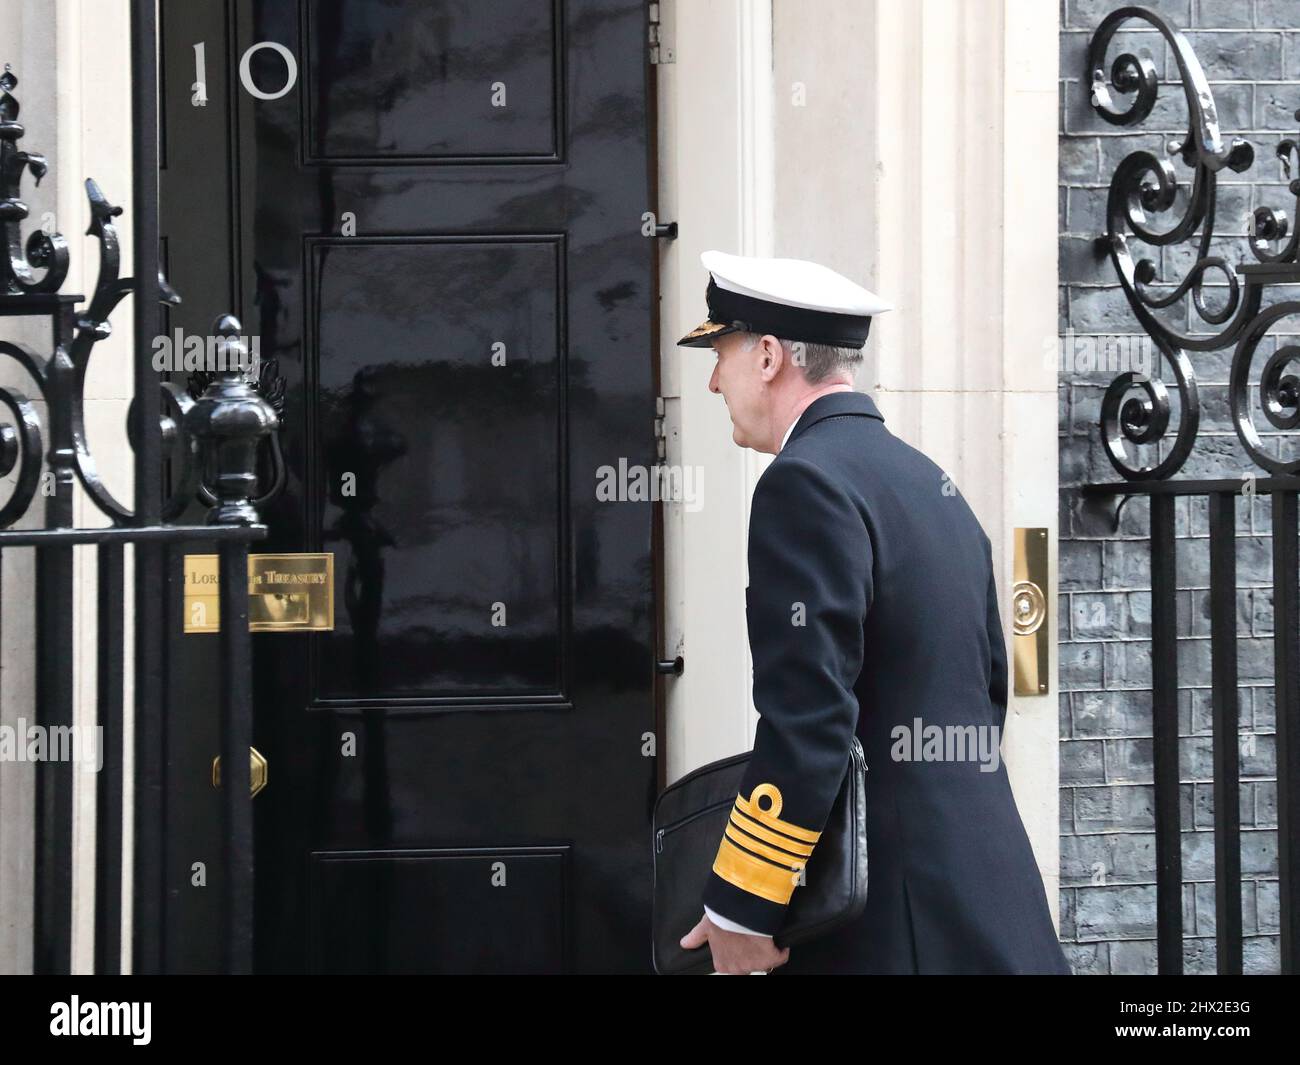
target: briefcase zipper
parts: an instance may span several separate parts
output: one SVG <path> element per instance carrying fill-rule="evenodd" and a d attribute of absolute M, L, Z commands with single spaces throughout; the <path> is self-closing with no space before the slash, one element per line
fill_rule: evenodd
<path fill-rule="evenodd" d="M 656 853 L 662 853 L 663 838 L 666 833 L 673 831 L 685 824 L 724 807 L 731 807 L 734 803 L 734 799 L 725 799 L 663 827 L 656 831 Z"/>

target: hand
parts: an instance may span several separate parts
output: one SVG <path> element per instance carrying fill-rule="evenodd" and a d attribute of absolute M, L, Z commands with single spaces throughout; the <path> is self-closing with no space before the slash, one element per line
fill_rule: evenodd
<path fill-rule="evenodd" d="M 723 930 L 713 924 L 705 914 L 696 926 L 680 940 L 680 946 L 689 950 L 708 945 L 712 956 L 714 970 L 720 974 L 742 975 L 760 971 L 768 972 L 788 962 L 789 948 L 777 948 L 772 937 Z"/>

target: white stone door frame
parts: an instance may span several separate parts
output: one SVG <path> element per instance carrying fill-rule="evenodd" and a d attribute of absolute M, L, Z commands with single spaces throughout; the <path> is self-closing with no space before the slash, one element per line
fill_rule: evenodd
<path fill-rule="evenodd" d="M 705 276 L 698 254 L 707 249 L 819 259 L 882 293 L 897 308 L 874 323 L 861 387 L 874 395 L 892 430 L 939 462 L 971 503 L 994 544 L 1004 626 L 1010 638 L 1010 582 L 1015 527 L 1047 527 L 1055 581 L 1058 502 L 1056 412 L 1056 209 L 1058 10 L 1042 0 L 690 0 L 665 0 L 664 34 L 675 61 L 659 67 L 660 218 L 679 223 L 680 238 L 662 247 L 661 372 L 668 417 L 668 462 L 704 469 L 702 507 L 665 507 L 666 647 L 686 660 L 683 676 L 667 680 L 667 779 L 751 745 L 755 720 L 744 619 L 745 535 L 752 484 L 766 459 L 735 448 L 721 400 L 706 391 L 712 358 L 672 344 L 702 317 Z M 1011 697 L 1003 746 L 1019 809 L 1034 848 L 1054 915 L 1059 895 L 1059 758 L 1055 586 L 1047 589 L 1052 650 L 1046 695 Z"/>

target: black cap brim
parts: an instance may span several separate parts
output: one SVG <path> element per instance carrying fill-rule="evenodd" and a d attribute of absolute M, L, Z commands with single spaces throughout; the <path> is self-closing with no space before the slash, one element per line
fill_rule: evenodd
<path fill-rule="evenodd" d="M 685 335 L 677 342 L 677 346 L 702 347 L 710 347 L 714 338 L 737 331 L 737 327 L 716 322 L 707 319 Z"/>

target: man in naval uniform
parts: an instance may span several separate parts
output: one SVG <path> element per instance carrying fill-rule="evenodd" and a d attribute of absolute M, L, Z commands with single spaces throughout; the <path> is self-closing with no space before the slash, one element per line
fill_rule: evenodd
<path fill-rule="evenodd" d="M 715 350 L 716 362 L 708 387 L 726 401 L 736 445 L 775 455 L 754 489 L 748 537 L 747 627 L 753 662 L 753 698 L 760 715 L 750 760 L 709 875 L 700 922 L 680 940 L 686 949 L 708 949 L 719 973 L 1068 973 L 1042 882 L 1001 758 L 996 756 L 1006 712 L 1007 664 L 989 537 L 939 466 L 891 433 L 872 399 L 852 386 L 872 315 L 891 309 L 882 299 L 827 267 L 805 261 L 740 257 L 706 252 L 708 318 L 678 344 Z M 772 942 L 840 789 L 855 732 L 867 759 L 868 894 L 862 915 L 838 930 L 783 950 Z M 931 727 L 981 742 L 926 746 L 940 757 L 916 758 L 923 745 L 911 733 Z"/>

